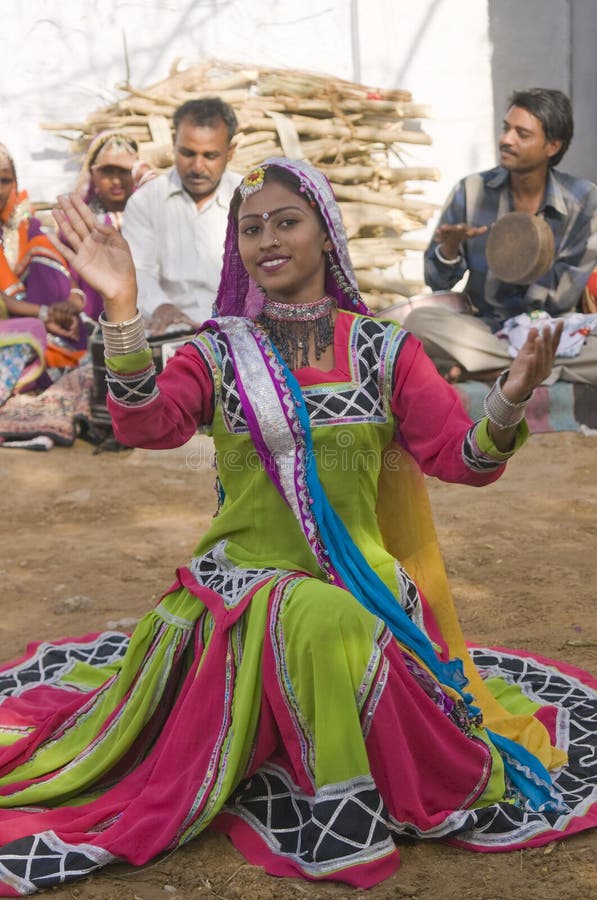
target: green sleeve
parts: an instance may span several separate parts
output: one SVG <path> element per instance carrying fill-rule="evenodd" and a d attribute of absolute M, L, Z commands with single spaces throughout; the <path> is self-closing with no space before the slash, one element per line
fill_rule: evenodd
<path fill-rule="evenodd" d="M 130 374 L 141 371 L 149 367 L 153 358 L 152 351 L 150 347 L 130 353 L 109 357 L 105 357 L 106 366 L 114 372 L 121 374 Z"/>
<path fill-rule="evenodd" d="M 491 438 L 488 429 L 489 421 L 486 416 L 478 422 L 475 436 L 479 449 L 490 456 L 500 460 L 504 460 L 510 458 L 526 441 L 530 434 L 527 422 L 524 418 L 518 426 L 516 433 L 515 442 L 513 447 L 510 451 L 502 452 L 496 447 Z"/>

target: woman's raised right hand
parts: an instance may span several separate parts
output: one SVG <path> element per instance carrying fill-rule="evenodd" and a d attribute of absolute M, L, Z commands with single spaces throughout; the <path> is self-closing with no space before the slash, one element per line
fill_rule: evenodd
<path fill-rule="evenodd" d="M 108 320 L 121 321 L 134 317 L 137 307 L 137 289 L 135 268 L 128 244 L 117 229 L 111 225 L 98 222 L 94 214 L 78 194 L 59 195 L 53 216 L 60 231 L 68 244 L 54 238 L 54 243 L 70 264 L 88 283 L 102 294 Z"/>

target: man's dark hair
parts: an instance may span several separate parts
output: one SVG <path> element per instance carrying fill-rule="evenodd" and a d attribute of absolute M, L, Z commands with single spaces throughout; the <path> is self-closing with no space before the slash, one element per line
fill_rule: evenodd
<path fill-rule="evenodd" d="M 200 127 L 216 128 L 222 120 L 228 129 L 228 140 L 232 140 L 238 126 L 237 116 L 231 106 L 216 96 L 188 100 L 176 109 L 173 116 L 173 121 L 175 133 L 183 119 L 191 122 L 193 126 Z"/>
<path fill-rule="evenodd" d="M 515 91 L 508 100 L 508 108 L 515 106 L 525 109 L 541 122 L 547 141 L 562 140 L 562 147 L 549 161 L 550 168 L 557 165 L 565 154 L 573 137 L 573 117 L 571 104 L 569 98 L 561 91 L 553 89 L 534 88 L 520 91 Z"/>

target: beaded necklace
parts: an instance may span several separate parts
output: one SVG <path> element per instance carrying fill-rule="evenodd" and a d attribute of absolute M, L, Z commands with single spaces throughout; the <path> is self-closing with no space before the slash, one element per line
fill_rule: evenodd
<path fill-rule="evenodd" d="M 311 335 L 313 339 L 316 360 L 319 360 L 324 351 L 333 343 L 334 332 L 332 313 L 336 306 L 335 300 L 327 295 L 320 299 L 298 304 L 283 303 L 266 298 L 263 308 L 257 320 L 258 324 L 264 328 L 291 370 L 309 366 L 309 348 Z"/>

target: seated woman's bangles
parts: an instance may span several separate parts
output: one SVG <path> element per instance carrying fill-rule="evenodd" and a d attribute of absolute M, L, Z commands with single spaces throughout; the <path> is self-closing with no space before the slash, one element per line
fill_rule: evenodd
<path fill-rule="evenodd" d="M 134 317 L 123 322 L 110 322 L 105 319 L 103 312 L 99 317 L 104 342 L 105 356 L 113 356 L 131 353 L 145 349 L 149 346 L 146 337 L 141 313 L 137 312 Z"/>
<path fill-rule="evenodd" d="M 526 406 L 531 395 L 519 403 L 514 403 L 506 398 L 503 393 L 502 387 L 508 376 L 508 369 L 500 374 L 484 399 L 483 404 L 485 413 L 490 422 L 498 428 L 503 429 L 517 426 L 524 417 Z"/>

